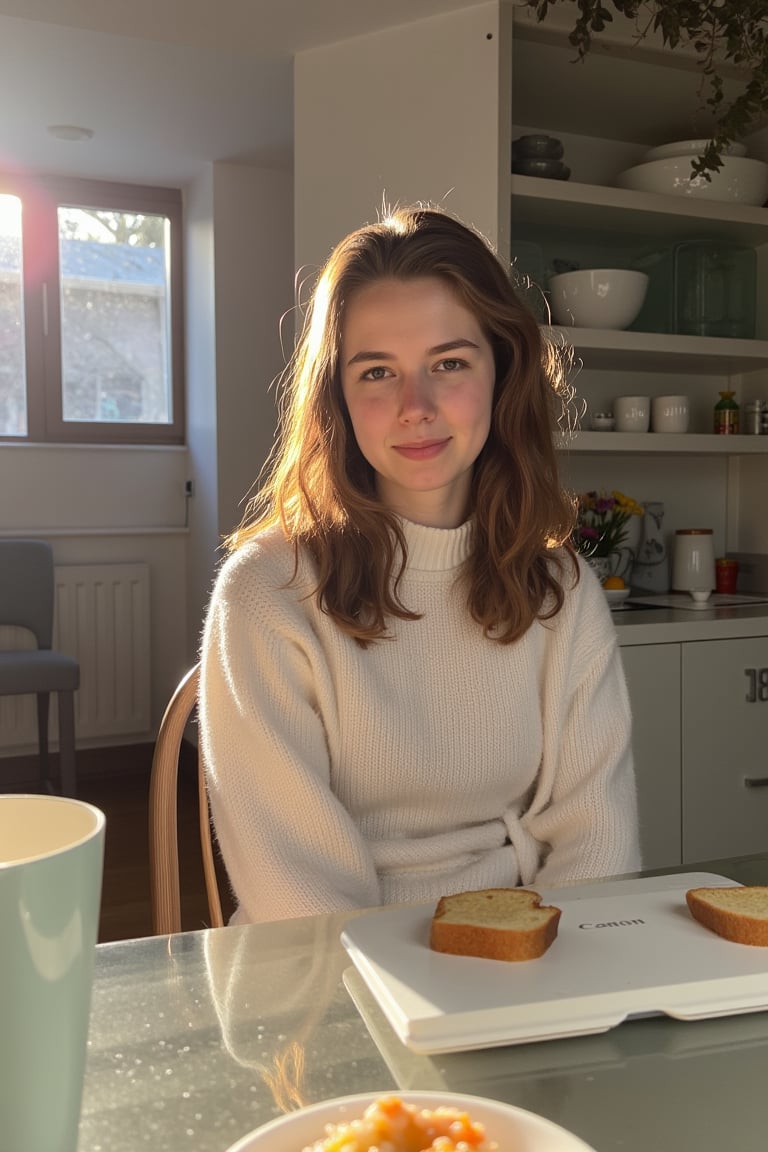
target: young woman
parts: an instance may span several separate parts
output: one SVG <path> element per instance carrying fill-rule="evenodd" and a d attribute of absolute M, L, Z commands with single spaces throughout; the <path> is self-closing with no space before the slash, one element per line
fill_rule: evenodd
<path fill-rule="evenodd" d="M 216 831 L 239 906 L 235 921 L 257 921 L 406 901 L 428 901 L 462 889 L 562 882 L 634 870 L 639 862 L 628 700 L 614 630 L 602 589 L 568 544 L 573 505 L 559 485 L 552 432 L 563 405 L 556 360 L 542 344 L 535 319 L 519 300 L 501 263 L 478 235 L 441 211 L 408 209 L 349 235 L 333 252 L 316 286 L 297 353 L 288 371 L 280 440 L 266 479 L 218 574 L 203 635 L 200 723 Z"/>

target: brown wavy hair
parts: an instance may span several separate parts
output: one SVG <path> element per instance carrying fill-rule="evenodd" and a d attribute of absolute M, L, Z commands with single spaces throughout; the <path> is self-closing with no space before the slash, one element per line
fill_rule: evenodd
<path fill-rule="evenodd" d="M 493 349 L 496 373 L 490 434 L 474 465 L 471 493 L 473 532 L 471 553 L 462 569 L 469 611 L 487 635 L 507 644 L 521 637 L 535 619 L 553 618 L 563 605 L 566 568 L 577 581 L 578 569 L 569 540 L 573 525 L 573 502 L 560 485 L 553 431 L 566 406 L 567 390 L 563 365 L 555 348 L 542 341 L 537 321 L 517 295 L 512 280 L 489 245 L 480 235 L 441 210 L 418 207 L 395 209 L 387 218 L 351 233 L 333 251 L 319 277 L 306 311 L 301 339 L 282 379 L 279 435 L 255 496 L 250 500 L 242 524 L 225 542 L 231 552 L 270 526 L 280 525 L 295 549 L 295 578 L 301 547 L 315 558 L 319 605 L 343 630 L 363 645 L 388 635 L 387 618 L 417 619 L 400 598 L 399 587 L 408 553 L 398 518 L 377 497 L 374 471 L 359 450 L 341 388 L 340 355 L 346 304 L 359 289 L 381 279 L 443 278 L 479 323 Z"/>

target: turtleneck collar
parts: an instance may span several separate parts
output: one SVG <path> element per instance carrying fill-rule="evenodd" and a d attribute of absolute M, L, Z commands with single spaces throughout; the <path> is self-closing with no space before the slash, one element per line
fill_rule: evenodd
<path fill-rule="evenodd" d="M 472 544 L 472 519 L 456 528 L 447 529 L 423 526 L 401 518 L 401 525 L 405 538 L 408 551 L 408 566 L 409 570 L 430 571 L 448 571 L 459 567 L 469 556 Z"/>

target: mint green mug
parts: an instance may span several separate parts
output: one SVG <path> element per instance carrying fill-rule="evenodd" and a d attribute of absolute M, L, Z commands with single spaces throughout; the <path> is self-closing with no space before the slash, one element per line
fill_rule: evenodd
<path fill-rule="evenodd" d="M 2 794 L 0 798 L 0 1062 L 0 1152 L 74 1152 L 77 1142 L 84 1075 L 95 947 L 98 933 L 106 817 L 97 808 L 77 800 L 55 796 Z"/>

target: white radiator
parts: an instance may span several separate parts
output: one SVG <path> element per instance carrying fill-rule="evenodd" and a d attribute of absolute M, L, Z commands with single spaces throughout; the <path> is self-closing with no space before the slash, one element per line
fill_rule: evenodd
<path fill-rule="evenodd" d="M 144 734 L 150 731 L 150 635 L 149 568 L 145 563 L 55 566 L 54 647 L 78 659 L 80 666 L 80 687 L 75 696 L 75 723 L 76 741 Z M 0 697 L 0 751 L 22 753 L 38 748 L 35 696 Z M 0 649 L 34 647 L 30 633 L 0 626 Z M 57 746 L 58 722 L 55 699 L 52 694 L 49 730 L 52 748 Z"/>

